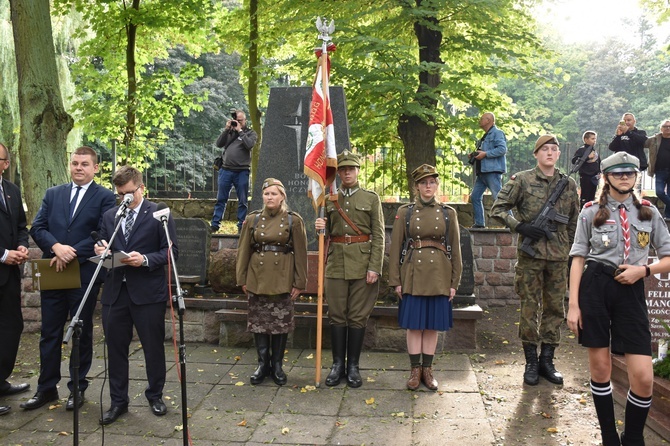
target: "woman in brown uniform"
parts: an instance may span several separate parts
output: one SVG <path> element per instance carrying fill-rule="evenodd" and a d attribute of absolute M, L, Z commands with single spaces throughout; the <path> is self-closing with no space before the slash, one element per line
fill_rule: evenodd
<path fill-rule="evenodd" d="M 250 378 L 251 384 L 260 384 L 269 374 L 277 385 L 285 385 L 288 379 L 282 368 L 282 364 L 288 335 L 294 328 L 294 301 L 306 286 L 307 260 L 307 242 L 303 220 L 298 214 L 288 210 L 286 202 L 286 193 L 283 185 L 278 179 L 270 178 L 263 181 L 263 208 L 248 215 L 242 227 L 238 246 L 236 276 L 238 284 L 248 296 L 248 315 L 247 330 L 253 332 L 258 356 L 258 367 Z"/>
<path fill-rule="evenodd" d="M 429 390 L 438 390 L 438 384 L 432 373 L 432 363 L 438 341 L 438 332 L 449 330 L 453 325 L 452 301 L 461 278 L 462 268 L 459 227 L 456 210 L 437 201 L 436 196 L 439 183 L 435 167 L 425 164 L 412 171 L 416 189 L 416 202 L 399 207 L 393 227 L 391 239 L 389 284 L 393 287 L 400 298 L 398 321 L 400 327 L 407 329 L 407 344 L 411 367 L 411 371 L 407 386 L 410 390 L 417 390 L 422 381 Z"/>

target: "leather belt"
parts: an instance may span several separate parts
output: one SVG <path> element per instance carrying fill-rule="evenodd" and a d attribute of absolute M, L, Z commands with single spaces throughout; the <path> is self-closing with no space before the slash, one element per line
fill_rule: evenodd
<path fill-rule="evenodd" d="M 269 251 L 274 252 L 288 253 L 292 251 L 292 247 L 285 245 L 275 245 L 264 244 L 260 245 L 254 245 L 254 250 L 257 252 L 265 252 Z"/>
<path fill-rule="evenodd" d="M 587 267 L 591 268 L 595 268 L 596 272 L 600 271 L 607 275 L 614 277 L 623 272 L 619 268 L 600 262 L 591 260 L 587 262 Z"/>
<path fill-rule="evenodd" d="M 446 247 L 440 242 L 432 240 L 411 240 L 409 247 L 415 249 L 419 249 L 429 247 L 435 248 L 447 253 Z"/>
<path fill-rule="evenodd" d="M 331 236 L 330 241 L 334 243 L 342 243 L 346 244 L 357 243 L 367 242 L 371 239 L 370 235 L 354 235 L 356 236 L 348 235 L 342 236 Z"/>

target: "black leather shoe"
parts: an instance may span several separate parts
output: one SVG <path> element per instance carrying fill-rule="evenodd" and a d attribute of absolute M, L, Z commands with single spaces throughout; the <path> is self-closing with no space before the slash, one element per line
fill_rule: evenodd
<path fill-rule="evenodd" d="M 10 412 L 11 408 L 10 406 L 0 406 L 0 416 L 3 415 L 4 415 Z"/>
<path fill-rule="evenodd" d="M 73 411 L 75 406 L 74 397 L 74 393 L 71 392 L 69 396 L 68 397 L 66 405 L 66 410 L 71 411 Z M 84 397 L 84 393 L 82 390 L 80 393 L 79 391 L 78 402 L 78 408 L 81 408 L 83 405 L 85 400 Z"/>
<path fill-rule="evenodd" d="M 20 403 L 20 407 L 27 410 L 31 410 L 39 408 L 50 402 L 57 401 L 59 397 L 57 389 L 54 389 L 50 391 L 41 392 L 43 391 L 37 391 L 33 397 L 24 403 Z"/>
<path fill-rule="evenodd" d="M 152 413 L 157 416 L 162 416 L 166 414 L 167 412 L 167 408 L 165 404 L 161 398 L 157 398 L 159 399 L 149 401 L 149 403 Z"/>
<path fill-rule="evenodd" d="M 7 396 L 16 394 L 24 392 L 30 389 L 30 383 L 25 383 L 14 385 L 7 383 L 9 385 L 0 389 L 0 396 Z"/>
<path fill-rule="evenodd" d="M 127 404 L 122 406 L 111 406 L 109 410 L 105 412 L 99 422 L 102 425 L 108 425 L 113 423 L 122 415 L 128 412 L 128 408 Z"/>

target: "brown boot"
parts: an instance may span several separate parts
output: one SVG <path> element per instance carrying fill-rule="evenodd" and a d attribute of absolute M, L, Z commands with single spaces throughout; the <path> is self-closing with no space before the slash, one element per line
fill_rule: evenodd
<path fill-rule="evenodd" d="M 434 378 L 432 374 L 432 367 L 422 367 L 422 381 L 427 388 L 434 391 L 438 389 L 438 382 Z"/>
<path fill-rule="evenodd" d="M 422 374 L 422 369 L 419 365 L 411 368 L 410 376 L 407 382 L 407 388 L 410 390 L 417 390 L 420 386 Z"/>

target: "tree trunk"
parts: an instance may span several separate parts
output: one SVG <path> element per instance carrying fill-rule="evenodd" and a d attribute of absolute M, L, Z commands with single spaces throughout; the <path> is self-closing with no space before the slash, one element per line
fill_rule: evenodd
<path fill-rule="evenodd" d="M 423 163 L 436 166 L 436 159 L 435 140 L 437 128 L 432 113 L 438 105 L 440 77 L 439 68 L 421 70 L 419 77 L 419 85 L 415 95 L 414 100 L 423 111 L 423 117 L 404 113 L 400 116 L 397 128 L 398 134 L 403 143 L 406 163 L 406 172 L 411 200 L 415 194 L 411 172 Z M 420 63 L 434 64 L 441 64 L 440 49 L 442 35 L 436 15 L 422 18 L 432 24 L 431 28 L 417 20 L 414 25 L 415 34 L 418 40 Z M 421 6 L 422 0 L 416 0 L 416 5 Z"/>
<path fill-rule="evenodd" d="M 20 121 L 19 151 L 22 170 L 23 197 L 27 205 L 27 217 L 31 222 L 39 207 L 43 196 L 47 188 L 59 184 L 65 183 L 68 179 L 66 139 L 73 126 L 73 119 L 64 109 L 60 91 L 48 0 L 10 0 L 11 13 L 16 59 Z"/>
<path fill-rule="evenodd" d="M 137 34 L 137 25 L 130 20 L 126 25 L 127 44 L 126 49 L 127 92 L 126 124 L 126 128 L 124 136 L 124 144 L 126 148 L 127 157 L 133 157 L 129 150 L 133 142 L 136 130 L 137 94 L 137 88 L 136 65 L 135 55 Z M 140 0 L 133 0 L 131 8 L 139 12 Z M 128 159 L 124 159 L 123 164 L 127 163 Z"/>
<path fill-rule="evenodd" d="M 256 144 L 252 151 L 251 176 L 255 179 L 259 157 L 259 150 L 262 140 L 261 118 L 258 103 L 258 41 L 259 37 L 258 32 L 258 0 L 250 0 L 249 5 L 249 39 L 250 43 L 248 53 L 249 74 L 248 93 L 249 119 L 251 120 L 252 126 L 258 136 Z"/>

